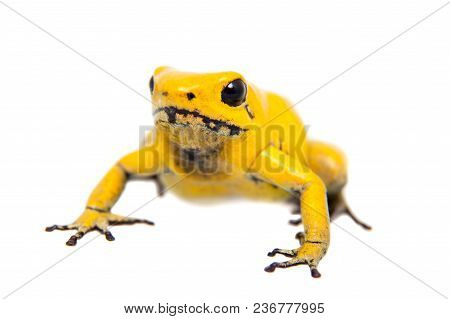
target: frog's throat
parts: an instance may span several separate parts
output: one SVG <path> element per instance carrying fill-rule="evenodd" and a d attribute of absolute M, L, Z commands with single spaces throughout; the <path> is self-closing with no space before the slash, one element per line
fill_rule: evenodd
<path fill-rule="evenodd" d="M 228 123 L 222 120 L 213 119 L 202 114 L 197 111 L 193 111 L 182 109 L 172 106 L 164 106 L 156 109 L 153 113 L 155 117 L 156 123 L 161 122 L 167 122 L 171 124 L 186 126 L 191 125 L 197 125 L 201 124 L 209 130 L 224 136 L 237 136 L 241 134 L 247 130 L 236 125 Z M 166 116 L 157 116 L 163 114 Z"/>

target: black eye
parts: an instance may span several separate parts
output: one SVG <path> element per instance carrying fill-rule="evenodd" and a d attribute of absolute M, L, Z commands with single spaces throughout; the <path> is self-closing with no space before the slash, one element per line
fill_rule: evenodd
<path fill-rule="evenodd" d="M 226 87 L 224 87 L 221 93 L 221 98 L 223 102 L 230 106 L 235 107 L 240 105 L 245 101 L 247 92 L 247 87 L 245 83 L 240 79 L 237 79 L 233 81 L 229 83 L 228 83 Z"/>
<path fill-rule="evenodd" d="M 149 83 L 150 91 L 152 93 L 153 93 L 154 87 L 154 77 L 152 76 Z"/>

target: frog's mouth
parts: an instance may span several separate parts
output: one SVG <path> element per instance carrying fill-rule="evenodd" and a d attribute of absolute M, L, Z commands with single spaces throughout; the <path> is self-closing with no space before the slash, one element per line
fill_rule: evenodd
<path fill-rule="evenodd" d="M 171 106 L 164 106 L 156 109 L 153 113 L 156 124 L 169 123 L 178 126 L 195 126 L 199 125 L 222 136 L 238 136 L 247 130 L 240 127 L 222 120 L 213 119 L 196 111 L 192 111 Z"/>

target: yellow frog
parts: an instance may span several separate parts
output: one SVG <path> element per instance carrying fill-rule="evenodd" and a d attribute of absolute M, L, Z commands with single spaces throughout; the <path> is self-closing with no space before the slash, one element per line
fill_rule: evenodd
<path fill-rule="evenodd" d="M 264 269 L 270 273 L 276 269 L 302 264 L 309 265 L 312 277 L 320 277 L 317 267 L 327 250 L 330 242 L 329 219 L 343 213 L 347 214 L 356 222 L 367 229 L 371 228 L 357 219 L 350 211 L 342 196 L 342 190 L 347 180 L 346 161 L 341 151 L 326 143 L 306 140 L 304 125 L 287 100 L 276 94 L 264 91 L 247 82 L 241 74 L 230 72 L 200 74 L 183 72 L 167 67 L 160 67 L 155 70 L 150 82 L 155 128 L 146 138 L 141 148 L 123 157 L 109 170 L 90 195 L 85 210 L 73 224 L 48 226 L 46 231 L 61 230 L 77 230 L 76 234 L 70 237 L 66 244 L 73 247 L 88 231 L 96 230 L 105 235 L 107 240 L 114 240 L 108 226 L 141 223 L 154 224 L 147 220 L 113 214 L 111 210 L 123 191 L 126 183 L 134 178 L 152 178 L 166 190 L 172 190 L 181 196 L 193 199 L 234 196 L 243 196 L 258 199 L 293 201 L 297 207 L 293 212 L 301 214 L 301 219 L 290 221 L 295 225 L 303 223 L 304 231 L 297 234 L 300 244 L 300 248 L 289 250 L 279 248 L 269 252 L 269 256 L 280 254 L 290 257 L 289 261 L 272 263 Z"/>

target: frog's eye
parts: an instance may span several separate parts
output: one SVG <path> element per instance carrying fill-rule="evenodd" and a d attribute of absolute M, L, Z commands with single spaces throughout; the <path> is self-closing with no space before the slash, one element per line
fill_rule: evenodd
<path fill-rule="evenodd" d="M 247 87 L 245 83 L 240 79 L 237 79 L 227 84 L 223 89 L 221 93 L 221 98 L 224 103 L 230 106 L 235 107 L 241 105 L 244 101 L 245 103 L 247 92 Z"/>
<path fill-rule="evenodd" d="M 154 86 L 154 77 L 152 76 L 149 83 L 150 92 L 153 94 Z"/>

